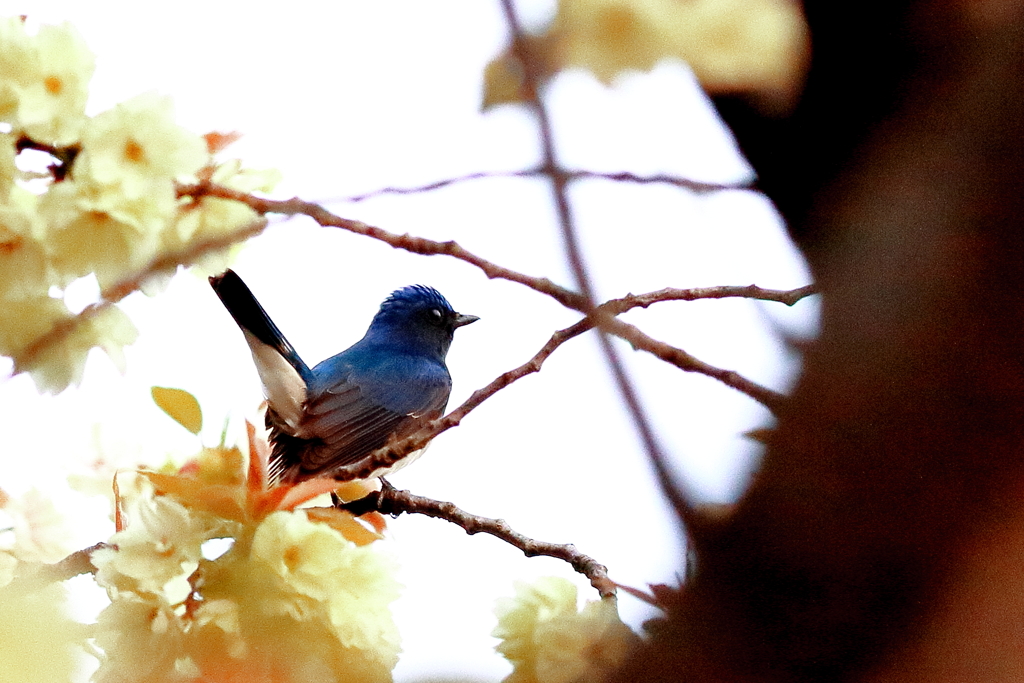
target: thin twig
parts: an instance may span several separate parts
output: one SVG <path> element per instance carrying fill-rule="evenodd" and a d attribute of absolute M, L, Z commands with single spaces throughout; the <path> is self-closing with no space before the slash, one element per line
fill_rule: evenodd
<path fill-rule="evenodd" d="M 791 290 L 766 289 L 752 284 L 744 286 L 723 286 L 688 288 L 667 288 L 639 295 L 629 294 L 621 298 L 610 300 L 602 305 L 616 315 L 630 309 L 639 307 L 646 308 L 655 303 L 666 301 L 692 301 L 704 299 L 744 298 L 776 302 L 791 306 L 803 299 L 818 292 L 814 284 Z"/>
<path fill-rule="evenodd" d="M 326 205 L 338 203 L 357 203 L 387 195 L 399 195 L 420 194 L 467 182 L 484 179 L 513 178 L 524 178 L 536 175 L 536 168 L 517 171 L 490 171 L 476 172 L 437 181 L 418 186 L 404 187 L 391 186 L 374 190 L 356 195 L 328 199 L 321 202 Z"/>
<path fill-rule="evenodd" d="M 627 172 L 606 173 L 583 170 L 571 170 L 566 172 L 567 178 L 571 180 L 588 179 L 601 179 L 624 183 L 647 184 L 665 184 L 700 193 L 734 190 L 744 190 L 753 188 L 751 184 L 727 184 L 698 181 L 665 174 L 649 176 L 642 176 Z"/>
<path fill-rule="evenodd" d="M 92 564 L 91 557 L 94 552 L 101 549 L 117 547 L 108 543 L 100 542 L 90 547 L 76 551 L 56 563 L 42 565 L 25 575 L 17 577 L 9 586 L 27 586 L 35 587 L 68 580 L 82 574 L 95 573 L 96 567 Z"/>
<path fill-rule="evenodd" d="M 594 316 L 589 316 L 569 327 L 555 332 L 540 350 L 527 362 L 502 374 L 486 386 L 474 392 L 465 402 L 445 416 L 427 425 L 417 433 L 387 449 L 397 459 L 423 446 L 439 434 L 459 424 L 466 415 L 496 393 L 519 379 L 540 370 L 545 360 L 562 344 L 595 327 Z M 785 396 L 758 384 L 733 371 L 720 369 L 703 362 L 682 350 L 648 336 L 634 326 L 617 320 L 612 323 L 612 332 L 627 341 L 635 348 L 644 350 L 685 371 L 708 375 L 751 397 L 772 409 L 778 408 Z M 629 295 L 603 303 L 598 308 L 616 315 L 637 307 L 646 307 L 660 301 L 711 299 L 737 297 L 774 301 L 791 305 L 815 292 L 813 285 L 793 290 L 774 290 L 748 285 L 685 289 L 666 289 L 639 295 Z M 374 468 L 390 465 L 393 461 L 374 462 Z"/>
<path fill-rule="evenodd" d="M 382 241 L 395 248 L 423 255 L 447 255 L 475 266 L 490 279 L 502 279 L 518 283 L 551 297 L 566 307 L 576 310 L 583 310 L 584 301 L 579 294 L 556 284 L 547 278 L 526 275 L 496 264 L 468 251 L 453 241 L 440 242 L 407 234 L 401 235 L 358 221 L 340 217 L 319 205 L 296 197 L 285 200 L 276 200 L 259 197 L 221 186 L 205 183 L 178 187 L 179 196 L 211 196 L 235 200 L 246 204 L 260 214 L 273 213 L 288 215 L 305 215 L 324 227 L 334 227 Z"/>
<path fill-rule="evenodd" d="M 559 346 L 592 328 L 594 324 L 590 318 L 586 318 L 569 327 L 556 331 L 536 354 L 525 363 L 500 375 L 487 385 L 476 391 L 458 407 L 437 421 L 437 434 L 457 426 L 466 415 L 496 393 L 525 376 L 538 372 L 546 360 Z M 428 437 L 432 440 L 436 433 Z"/>
<path fill-rule="evenodd" d="M 605 324 L 609 332 L 625 340 L 635 349 L 650 353 L 682 370 L 706 375 L 715 379 L 761 403 L 771 411 L 776 413 L 786 399 L 784 395 L 761 385 L 734 371 L 718 368 L 700 360 L 683 350 L 651 337 L 635 326 L 620 320 L 609 317 Z M 745 286 L 722 286 L 684 289 L 668 288 L 640 295 L 630 294 L 622 298 L 610 300 L 598 308 L 607 310 L 613 316 L 637 307 L 646 308 L 654 303 L 675 300 L 692 301 L 701 299 L 746 298 L 778 302 L 790 306 L 817 292 L 815 284 L 809 285 L 792 290 L 777 290 L 763 288 L 753 284 Z"/>
<path fill-rule="evenodd" d="M 700 360 L 683 350 L 651 337 L 635 326 L 612 317 L 606 322 L 608 331 L 630 343 L 636 349 L 642 349 L 686 372 L 694 372 L 714 378 L 732 388 L 743 393 L 757 401 L 773 412 L 777 412 L 786 399 L 785 395 L 763 386 L 733 371 L 719 368 Z"/>
<path fill-rule="evenodd" d="M 569 179 L 566 172 L 557 162 L 555 155 L 554 134 L 549 115 L 540 93 L 542 78 L 539 63 L 530 52 L 513 0 L 502 0 L 501 4 L 506 24 L 511 34 L 511 50 L 522 68 L 526 104 L 531 107 L 536 117 L 542 146 L 542 169 L 551 181 L 556 210 L 562 230 L 567 258 L 584 301 L 583 313 L 596 315 L 600 346 L 649 459 L 655 470 L 661 488 L 682 521 L 695 517 L 694 506 L 688 494 L 676 481 L 671 472 L 667 455 L 662 448 L 635 388 L 608 334 L 612 329 L 613 316 L 597 309 L 595 297 L 583 256 L 567 192 Z"/>
<path fill-rule="evenodd" d="M 615 596 L 616 584 L 608 578 L 606 567 L 590 557 L 580 552 L 571 544 L 559 544 L 537 541 L 515 531 L 503 520 L 478 516 L 468 513 L 450 502 L 440 501 L 413 494 L 407 491 L 395 489 L 389 485 L 379 492 L 374 492 L 362 499 L 340 506 L 354 514 L 362 514 L 373 511 L 396 516 L 403 513 L 420 514 L 448 521 L 459 526 L 469 534 L 486 533 L 506 542 L 522 551 L 527 557 L 544 556 L 562 560 L 570 564 L 574 570 L 586 576 L 602 597 Z"/>
<path fill-rule="evenodd" d="M 386 195 L 397 195 L 420 194 L 467 182 L 485 179 L 547 177 L 546 173 L 541 167 L 514 171 L 493 171 L 477 172 L 441 180 L 418 186 L 406 187 L 391 186 L 352 196 L 328 199 L 320 202 L 327 205 L 338 203 L 356 203 Z M 585 170 L 565 171 L 568 180 L 589 179 L 602 179 L 617 182 L 643 184 L 667 184 L 700 193 L 728 190 L 748 189 L 750 185 L 738 185 L 703 182 L 669 175 L 641 176 L 629 172 L 607 173 Z"/>

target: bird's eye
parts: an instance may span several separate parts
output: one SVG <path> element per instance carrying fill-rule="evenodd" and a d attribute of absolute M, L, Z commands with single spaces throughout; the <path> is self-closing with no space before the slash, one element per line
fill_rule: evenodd
<path fill-rule="evenodd" d="M 427 315 L 430 321 L 436 323 L 442 322 L 444 316 L 441 310 L 437 308 L 432 308 L 428 310 Z"/>

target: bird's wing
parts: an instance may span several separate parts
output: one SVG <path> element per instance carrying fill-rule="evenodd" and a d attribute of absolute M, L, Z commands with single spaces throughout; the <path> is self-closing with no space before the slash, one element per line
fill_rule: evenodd
<path fill-rule="evenodd" d="M 374 363 L 346 358 L 342 354 L 314 368 L 314 378 L 305 406 L 299 433 L 302 438 L 316 441 L 317 447 L 304 450 L 299 465 L 303 473 L 316 473 L 355 463 L 373 451 L 385 445 L 392 436 L 402 437 L 417 426 L 421 420 L 439 416 L 445 407 L 451 386 L 450 376 L 444 366 L 428 360 L 406 357 L 385 357 Z"/>
<path fill-rule="evenodd" d="M 222 275 L 211 277 L 210 282 L 217 295 L 242 330 L 260 376 L 269 405 L 286 427 L 293 431 L 297 428 L 301 420 L 303 404 L 307 396 L 307 383 L 311 376 L 311 372 L 238 275 L 228 269 Z"/>

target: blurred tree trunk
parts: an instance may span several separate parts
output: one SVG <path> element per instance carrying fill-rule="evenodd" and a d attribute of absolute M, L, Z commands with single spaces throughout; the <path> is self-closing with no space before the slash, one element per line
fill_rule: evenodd
<path fill-rule="evenodd" d="M 809 0 L 805 5 L 815 50 L 804 97 L 788 118 L 767 120 L 738 100 L 718 100 L 720 110 L 759 174 L 759 186 L 776 202 L 809 258 L 824 299 L 821 337 L 806 354 L 803 376 L 783 414 L 759 475 L 729 520 L 692 530 L 698 570 L 660 636 L 619 677 L 620 681 L 1002 680 L 1024 677 L 1024 280 L 1024 3 L 1014 0 L 835 3 Z"/>

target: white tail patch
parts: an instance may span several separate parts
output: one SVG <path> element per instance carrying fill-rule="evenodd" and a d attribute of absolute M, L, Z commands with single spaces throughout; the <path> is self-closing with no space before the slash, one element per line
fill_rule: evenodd
<path fill-rule="evenodd" d="M 272 347 L 264 343 L 247 331 L 242 331 L 249 346 L 263 386 L 265 396 L 276 414 L 283 420 L 293 434 L 298 428 L 301 420 L 303 403 L 306 401 L 307 389 L 304 381 L 296 369 L 279 353 Z"/>

